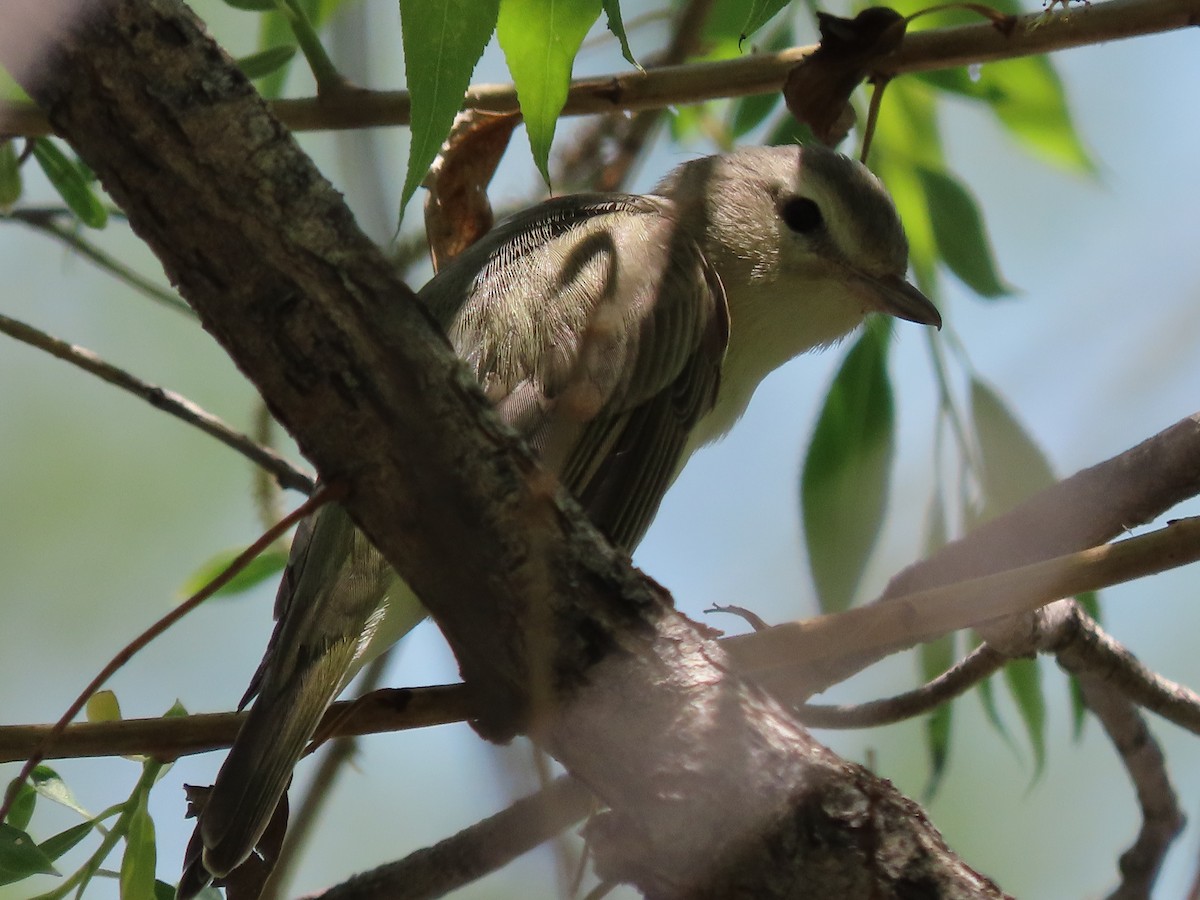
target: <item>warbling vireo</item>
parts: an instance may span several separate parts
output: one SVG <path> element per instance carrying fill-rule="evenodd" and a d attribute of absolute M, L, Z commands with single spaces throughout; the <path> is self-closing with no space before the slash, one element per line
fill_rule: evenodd
<path fill-rule="evenodd" d="M 438 274 L 420 293 L 505 420 L 524 436 L 615 544 L 631 552 L 646 530 L 666 490 L 693 450 L 730 430 L 764 376 L 798 354 L 840 340 L 873 311 L 940 327 L 939 313 L 906 279 L 907 243 L 894 206 L 878 180 L 861 164 L 821 147 L 747 149 L 688 162 L 671 172 L 650 195 L 586 194 L 555 198 L 508 219 Z M 391 644 L 425 616 L 419 604 L 340 507 L 327 505 L 298 529 L 277 599 L 277 627 L 244 701 L 258 697 L 219 774 L 193 837 L 178 895 L 184 899 L 245 861 L 259 839 L 323 713 L 364 661 Z"/>

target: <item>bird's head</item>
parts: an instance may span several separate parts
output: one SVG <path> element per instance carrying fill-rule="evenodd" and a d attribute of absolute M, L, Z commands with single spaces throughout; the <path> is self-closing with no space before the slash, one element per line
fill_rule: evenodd
<path fill-rule="evenodd" d="M 729 154 L 694 160 L 674 170 L 655 192 L 673 198 L 689 231 L 703 234 L 704 252 L 720 273 L 728 294 L 734 331 L 741 325 L 740 318 L 763 316 L 773 330 L 780 314 L 801 326 L 803 345 L 790 354 L 840 338 L 870 312 L 880 312 L 915 322 L 940 327 L 941 317 L 931 302 L 905 279 L 909 247 L 893 202 L 877 178 L 862 164 L 825 148 L 790 146 L 743 149 Z"/>

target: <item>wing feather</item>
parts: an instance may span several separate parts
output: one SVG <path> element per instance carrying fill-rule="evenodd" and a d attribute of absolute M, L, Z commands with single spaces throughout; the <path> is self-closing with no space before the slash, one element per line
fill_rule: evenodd
<path fill-rule="evenodd" d="M 537 206 L 499 227 L 420 293 L 446 329 L 457 352 L 471 367 L 503 418 L 526 438 L 612 540 L 629 551 L 641 539 L 678 467 L 689 431 L 714 402 L 728 333 L 728 313 L 722 285 L 697 244 L 681 228 L 672 204 L 664 198 L 627 195 L 585 195 Z"/>

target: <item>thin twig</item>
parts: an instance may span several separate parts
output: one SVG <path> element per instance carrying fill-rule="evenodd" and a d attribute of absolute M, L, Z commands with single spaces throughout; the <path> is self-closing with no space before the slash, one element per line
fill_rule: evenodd
<path fill-rule="evenodd" d="M 723 643 L 741 668 L 787 702 L 802 702 L 811 694 L 814 684 L 823 684 L 845 659 L 877 659 L 962 628 L 975 627 L 1005 615 L 1035 610 L 1062 597 L 1073 596 L 1165 571 L 1200 559 L 1200 518 L 1181 519 L 1147 534 L 1002 572 L 922 591 L 840 613 L 776 626 L 766 631 L 728 638 Z"/>
<path fill-rule="evenodd" d="M 1030 25 L 1044 18 L 1043 12 L 1016 17 L 1012 31 L 1006 36 L 990 24 L 975 24 L 908 34 L 901 48 L 888 59 L 884 74 L 927 71 L 1038 54 L 1190 27 L 1200 20 L 1200 0 L 1113 0 L 1051 15 L 1031 30 Z M 790 68 L 817 48 L 813 46 L 744 56 L 738 59 L 592 77 L 573 81 L 562 115 L 570 116 L 647 109 L 779 91 Z M 410 96 L 402 91 L 358 91 L 338 96 L 335 102 L 314 98 L 275 101 L 271 104 L 276 116 L 293 131 L 332 130 L 409 124 Z M 35 137 L 51 133 L 44 113 L 27 104 L 0 104 L 0 133 Z M 479 85 L 468 89 L 464 106 L 509 114 L 519 109 L 513 85 Z"/>
<path fill-rule="evenodd" d="M 1137 705 L 1195 734 L 1200 735 L 1200 694 L 1156 673 L 1144 665 L 1126 648 L 1102 629 L 1100 625 L 1076 607 L 1076 617 L 1070 624 L 1069 638 L 1060 637 L 1066 630 L 1059 630 L 1049 650 L 1055 654 L 1060 665 L 1067 671 L 1077 675 L 1087 674 L 1099 685 L 1115 691 Z"/>
<path fill-rule="evenodd" d="M 845 729 L 875 727 L 903 721 L 928 712 L 966 692 L 1001 668 L 1008 662 L 1008 658 L 987 645 L 982 644 L 947 671 L 919 688 L 891 697 L 857 705 L 833 705 L 803 704 L 792 708 L 800 721 L 808 727 Z"/>
<path fill-rule="evenodd" d="M 66 209 L 23 208 L 15 209 L 0 219 L 18 222 L 57 239 L 113 277 L 173 311 L 180 312 L 195 320 L 197 315 L 179 296 L 147 278 L 85 239 L 75 230 L 77 226 L 72 214 Z M 69 224 L 59 221 L 67 216 Z"/>
<path fill-rule="evenodd" d="M 1168 775 L 1162 751 L 1136 706 L 1117 692 L 1106 687 L 1090 675 L 1077 674 L 1087 707 L 1096 715 L 1117 751 L 1135 789 L 1142 816 L 1142 824 L 1135 842 L 1120 857 L 1121 884 L 1109 895 L 1109 900 L 1138 900 L 1149 896 L 1167 852 L 1184 825 L 1184 819 Z"/>
<path fill-rule="evenodd" d="M 795 623 L 787 623 L 759 633 L 725 638 L 722 643 L 743 673 L 764 683 L 787 702 L 805 693 L 812 671 L 819 671 L 845 653 L 892 652 L 1016 611 L 1037 608 L 1062 597 L 1150 575 L 1200 559 L 1200 518 L 1180 520 L 1148 534 L 1025 567 L 898 598 L 893 601 Z M 170 746 L 139 746 L 128 741 L 126 730 L 133 722 L 107 724 L 104 745 L 93 731 L 80 743 L 87 751 L 59 752 L 63 756 L 143 752 L 159 756 L 198 752 L 229 744 L 240 720 L 235 714 L 209 717 L 213 725 L 194 729 L 189 741 L 176 740 L 172 727 L 200 717 L 171 720 L 153 732 L 157 740 L 172 740 Z M 457 721 L 471 716 L 470 701 L 460 686 L 430 700 L 422 714 L 430 718 L 420 722 L 405 719 L 400 728 Z M 36 726 L 0 727 L 0 763 L 14 757 L 6 756 L 17 740 L 28 741 Z M 364 725 L 370 715 L 358 716 L 332 730 L 334 734 L 365 733 L 374 729 Z M 393 729 L 392 713 L 384 712 L 385 730 Z M 53 750 L 66 751 L 69 745 L 64 739 Z"/>
<path fill-rule="evenodd" d="M 1173 710 L 1183 709 L 1194 726 L 1200 710 L 1200 699 L 1190 692 L 1172 685 L 1174 696 L 1169 696 L 1163 679 L 1143 667 L 1127 650 L 1118 644 L 1074 601 L 1065 601 L 1047 609 L 1047 614 L 1040 618 L 1039 650 L 1055 653 L 1060 667 L 1075 676 L 1087 707 L 1096 715 L 1131 779 L 1142 815 L 1142 825 L 1135 843 L 1120 857 L 1121 883 L 1109 896 L 1111 900 L 1131 900 L 1148 896 L 1171 844 L 1183 828 L 1184 818 L 1167 772 L 1163 755 L 1138 708 L 1144 699 L 1153 702 L 1167 695 Z"/>
<path fill-rule="evenodd" d="M 322 900 L 349 898 L 356 900 L 415 900 L 438 897 L 496 870 L 587 816 L 592 810 L 595 801 L 590 791 L 576 780 L 564 775 L 536 793 L 515 802 L 506 809 L 430 847 L 416 851 L 405 858 L 357 875 L 319 895 Z"/>
<path fill-rule="evenodd" d="M 967 584 L 984 575 L 1006 571 L 1101 544 L 1139 524 L 1150 521 L 1183 500 L 1200 493 L 1200 413 L 1181 420 L 1134 447 L 1056 483 L 1008 513 L 991 520 L 893 577 L 876 605 L 885 605 L 901 598 L 909 599 L 936 588 Z M 776 642 L 769 655 L 790 668 L 785 683 L 774 685 L 798 702 L 848 677 L 902 647 L 889 644 L 886 634 L 856 633 L 849 617 L 844 630 L 822 632 L 830 623 L 818 619 L 801 627 L 789 626 L 794 645 L 787 647 L 785 633 L 776 629 L 757 635 L 730 640 L 735 651 L 744 649 L 753 668 L 758 656 L 755 642 Z M 863 616 L 862 623 L 875 621 L 865 606 L 846 615 Z M 1000 607 L 997 614 L 1004 613 L 1002 599 L 990 599 Z M 1060 596 L 1074 596 L 1075 589 L 1066 589 Z M 969 624 L 978 625 L 987 620 L 980 617 Z M 970 610 L 959 609 L 964 616 L 972 618 Z M 897 625 L 907 630 L 912 620 Z M 829 642 L 836 636 L 841 643 L 835 646 Z"/>
<path fill-rule="evenodd" d="M 135 718 L 112 722 L 69 724 L 46 750 L 46 759 L 119 756 L 137 754 L 168 760 L 231 746 L 248 713 L 225 712 L 196 714 L 170 718 Z M 333 703 L 318 728 L 332 736 L 372 734 L 463 722 L 478 714 L 469 690 L 461 684 L 412 688 L 376 690 L 362 699 Z M 0 726 L 0 763 L 25 760 L 45 743 L 54 727 L 46 725 Z"/>
<path fill-rule="evenodd" d="M 45 351 L 137 396 L 159 409 L 197 428 L 238 452 L 259 466 L 273 474 L 281 486 L 307 493 L 313 491 L 313 478 L 273 451 L 260 445 L 177 393 L 146 383 L 100 358 L 89 350 L 68 343 L 19 321 L 0 314 L 0 331 L 29 345 Z"/>
<path fill-rule="evenodd" d="M 326 485 L 272 528 L 265 532 L 204 587 L 160 618 L 119 651 L 80 693 L 55 724 L 44 735 L 41 742 L 12 783 L 0 809 L 0 821 L 4 820 L 17 791 L 41 761 L 53 752 L 54 743 L 94 693 L 138 652 L 227 584 L 266 548 L 299 521 L 323 505 L 341 498 L 345 491 L 344 485 Z"/>

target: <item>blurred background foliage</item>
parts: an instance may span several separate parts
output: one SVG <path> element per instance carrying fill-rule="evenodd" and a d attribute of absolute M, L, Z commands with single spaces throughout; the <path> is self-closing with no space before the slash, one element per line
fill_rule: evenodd
<path fill-rule="evenodd" d="M 1200 368 L 1199 181 L 1190 176 L 1198 135 L 1184 86 L 1200 77 L 1200 62 L 1180 33 L 895 80 L 884 95 L 870 163 L 895 197 L 910 236 L 914 273 L 948 320 L 940 336 L 873 326 L 835 351 L 798 360 L 767 381 L 736 432 L 692 461 L 634 560 L 671 590 L 685 613 L 734 602 L 777 622 L 870 599 L 901 566 L 1062 475 L 1109 457 L 1196 410 Z M 3 337 L 0 352 L 0 721 L 50 722 L 116 649 L 176 601 L 208 563 L 256 536 L 260 525 L 250 466 L 218 443 L 50 357 Z M 620 71 L 651 60 L 669 39 L 672 9 L 629 1 L 558 2 L 554 35 L 532 0 L 449 0 L 439 5 L 329 0 L 197 0 L 193 6 L 267 96 L 304 96 L 346 77 L 363 86 L 412 90 L 414 127 L 298 136 L 379 243 L 407 248 L 421 239 L 414 196 L 468 83 L 516 81 L 526 117 L 492 185 L 496 209 L 518 208 L 546 195 L 545 181 L 593 124 L 557 118 L 565 77 Z M 1095 896 L 1115 881 L 1115 860 L 1137 829 L 1136 809 L 1120 765 L 1093 725 L 1077 735 L 1070 690 L 1055 667 L 1031 660 L 929 720 L 865 732 L 820 734 L 840 754 L 869 763 L 910 794 L 929 797 L 932 818 L 965 859 L 1019 897 Z M 256 395 L 188 313 L 181 312 L 154 262 L 63 144 L 43 140 L 21 166 L 16 143 L 0 152 L 0 261 L 8 286 L 1 309 L 190 398 L 246 431 L 257 421 Z M 488 748 L 465 725 L 363 739 L 301 864 L 295 890 L 308 891 L 442 838 L 536 787 L 528 747 Z M 232 708 L 257 663 L 270 628 L 273 565 L 254 588 L 208 604 L 129 664 L 110 684 L 128 716 Z M 174 883 L 188 834 L 180 783 L 210 783 L 221 755 L 206 753 L 169 768 L 117 759 L 52 762 L 66 783 L 43 771 L 39 789 L 97 812 L 133 798 L 106 822 L 129 841 L 105 862 L 120 878 L 93 880 L 87 896 L 132 895 L 153 876 Z M 1106 593 L 1105 625 L 1150 666 L 1189 685 L 1200 679 L 1188 636 L 1196 632 L 1196 573 L 1184 570 Z M 802 136 L 777 95 L 672 108 L 627 187 L 643 191 L 680 159 L 744 143 L 783 142 Z M 719 0 L 706 21 L 699 58 L 716 59 L 816 40 L 808 7 Z M 841 703 L 894 693 L 938 672 L 970 646 L 966 634 L 883 663 L 828 693 Z M 59 872 L 72 873 L 105 846 L 68 807 L 26 798 L 16 820 L 41 840 L 58 833 Z M 456 680 L 455 664 L 428 623 L 403 644 L 384 680 L 393 686 Z M 554 895 L 556 857 L 540 850 L 462 893 L 466 897 Z M 1167 726 L 1157 728 L 1186 811 L 1200 795 L 1200 744 Z M 1196 835 L 1180 839 L 1159 888 L 1177 897 L 1196 872 Z M 49 875 L 0 889 L 0 898 L 63 888 Z M 129 271 L 116 279 L 78 254 L 80 240 Z M 912 29 L 967 20 L 959 13 L 919 19 Z M 430 270 L 418 260 L 407 276 L 418 287 Z M 544 47 L 554 49 L 546 66 L 523 64 Z M 64 206 L 71 214 L 36 218 L 31 213 Z M 763 28 L 743 39 L 750 18 Z"/>

